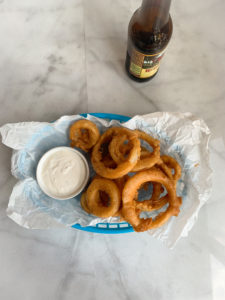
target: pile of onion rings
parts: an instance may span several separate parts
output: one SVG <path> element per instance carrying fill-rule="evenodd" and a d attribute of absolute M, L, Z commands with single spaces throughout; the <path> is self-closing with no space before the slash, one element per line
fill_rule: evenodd
<path fill-rule="evenodd" d="M 80 120 L 71 125 L 69 134 L 71 141 L 71 147 L 77 147 L 91 154 L 91 162 L 96 174 L 90 183 L 86 191 L 82 194 L 81 201 L 81 205 L 85 212 L 101 218 L 115 217 L 116 216 L 132 225 L 135 231 L 140 232 L 157 228 L 163 225 L 173 216 L 178 216 L 182 202 L 182 198 L 177 196 L 176 191 L 177 182 L 181 176 L 181 168 L 177 161 L 172 157 L 165 155 L 160 156 L 160 141 L 155 139 L 145 132 L 138 130 L 132 130 L 122 127 L 112 127 L 108 129 L 101 135 L 97 127 L 93 122 L 86 120 Z M 154 218 L 141 218 L 141 212 L 150 212 L 159 210 L 163 210 Z M 139 201 L 139 193 L 143 188 L 149 195 L 147 200 Z"/>

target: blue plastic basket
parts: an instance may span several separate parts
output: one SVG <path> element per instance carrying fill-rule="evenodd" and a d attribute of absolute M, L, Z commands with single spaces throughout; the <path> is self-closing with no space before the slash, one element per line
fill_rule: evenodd
<path fill-rule="evenodd" d="M 134 231 L 131 225 L 125 222 L 121 223 L 99 223 L 95 226 L 89 226 L 83 227 L 79 224 L 76 224 L 71 227 L 81 230 L 91 232 L 103 234 L 116 234 L 129 233 Z M 104 113 L 92 113 L 89 115 L 92 115 L 99 118 L 110 120 L 117 120 L 121 122 L 125 122 L 129 120 L 131 118 L 126 116 L 121 115 Z M 85 117 L 88 115 L 86 114 L 80 114 Z"/>

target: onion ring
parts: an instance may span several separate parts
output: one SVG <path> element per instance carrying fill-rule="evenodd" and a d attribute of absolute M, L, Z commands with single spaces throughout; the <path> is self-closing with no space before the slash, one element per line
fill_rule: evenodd
<path fill-rule="evenodd" d="M 143 211 L 147 211 L 149 212 L 160 209 L 168 203 L 168 198 L 169 197 L 165 196 L 161 198 L 160 197 L 161 194 L 164 190 L 161 184 L 156 182 L 153 182 L 153 190 L 151 198 L 149 200 L 145 200 L 140 202 L 137 202 L 136 207 Z"/>
<path fill-rule="evenodd" d="M 119 210 L 121 203 L 121 194 L 116 184 L 111 180 L 103 178 L 97 178 L 92 181 L 87 190 L 86 195 L 87 206 L 92 214 L 98 217 L 105 218 L 115 215 Z M 100 192 L 104 192 L 108 195 L 109 199 L 109 205 L 107 206 L 102 203 L 100 195 Z"/>
<path fill-rule="evenodd" d="M 141 152 L 140 159 L 141 159 L 151 156 L 151 152 L 144 147 L 141 147 Z"/>
<path fill-rule="evenodd" d="M 125 176 L 115 179 L 114 181 L 117 185 L 120 191 L 121 191 L 121 196 L 122 194 L 122 192 L 126 182 L 130 177 L 131 176 L 126 175 Z"/>
<path fill-rule="evenodd" d="M 107 155 L 103 157 L 102 161 L 105 167 L 112 169 L 115 169 L 117 166 L 116 162 L 115 162 L 109 154 L 107 154 Z"/>
<path fill-rule="evenodd" d="M 119 164 L 124 161 L 125 161 L 128 154 L 132 147 L 130 143 L 125 143 L 127 140 L 126 136 L 120 136 L 118 135 L 113 138 L 109 145 L 109 152 L 113 160 L 118 164 Z M 152 156 L 152 153 L 148 150 L 145 147 L 141 146 L 141 150 L 140 159 L 141 160 L 145 158 L 148 158 Z"/>
<path fill-rule="evenodd" d="M 142 155 L 136 165 L 132 170 L 133 172 L 137 172 L 142 170 L 149 169 L 152 167 L 159 161 L 160 157 L 160 141 L 155 139 L 146 133 L 139 130 L 135 130 L 135 131 L 138 135 L 138 138 L 145 141 L 153 148 L 153 152 L 149 152 L 149 155 L 146 155 L 146 151 L 144 156 Z"/>
<path fill-rule="evenodd" d="M 69 133 L 69 137 L 71 141 L 71 147 L 77 147 L 87 152 L 95 145 L 100 137 L 100 133 L 95 123 L 85 119 L 86 120 L 81 120 L 77 121 L 71 125 Z"/>
<path fill-rule="evenodd" d="M 129 153 L 132 148 L 132 146 L 128 139 L 126 135 L 118 135 L 114 137 L 113 138 L 109 145 L 109 152 L 113 160 L 118 164 L 125 161 Z M 126 144 L 124 143 L 127 142 Z"/>
<path fill-rule="evenodd" d="M 135 132 L 125 128 L 116 127 L 112 127 L 105 132 L 100 138 L 96 145 L 94 147 L 92 153 L 91 159 L 93 167 L 97 174 L 105 178 L 112 179 L 120 178 L 130 172 L 136 164 L 140 156 L 140 142 Z M 132 148 L 129 153 L 125 161 L 117 165 L 116 168 L 110 168 L 105 166 L 103 156 L 101 152 L 101 146 L 104 144 L 109 144 L 112 139 L 115 136 L 119 134 L 126 135 L 132 145 Z"/>
<path fill-rule="evenodd" d="M 82 208 L 83 208 L 83 210 L 89 214 L 91 213 L 87 205 L 86 196 L 86 192 L 84 192 L 81 197 L 80 203 Z"/>
<path fill-rule="evenodd" d="M 114 180 L 114 181 L 117 185 L 120 191 L 121 195 L 122 198 L 122 194 L 124 186 L 126 182 L 129 178 L 129 177 L 130 176 L 126 175 L 122 177 Z M 118 217 L 120 218 L 120 221 L 123 221 L 124 220 L 122 214 L 122 202 L 121 200 L 121 204 L 118 212 L 113 216 Z"/>
<path fill-rule="evenodd" d="M 175 181 L 179 180 L 181 176 L 181 168 L 178 162 L 172 157 L 167 155 L 162 155 L 158 163 L 157 164 L 162 171 L 171 179 Z M 174 174 L 173 175 L 172 170 L 174 170 Z"/>
<path fill-rule="evenodd" d="M 143 171 L 136 174 L 127 181 L 124 188 L 122 196 L 123 205 L 122 212 L 124 219 L 132 225 L 135 231 L 139 232 L 148 230 L 149 229 L 157 228 L 161 226 L 169 220 L 172 216 L 176 216 L 179 212 L 180 203 L 179 199 L 176 195 L 175 187 L 172 181 L 161 171 L 155 168 L 150 169 L 152 170 Z M 134 199 L 136 193 L 140 187 L 144 182 L 157 182 L 163 184 L 167 190 L 169 207 L 167 207 L 166 211 L 159 214 L 154 220 L 151 218 L 145 219 L 141 219 L 136 212 L 136 203 L 137 203 Z"/>

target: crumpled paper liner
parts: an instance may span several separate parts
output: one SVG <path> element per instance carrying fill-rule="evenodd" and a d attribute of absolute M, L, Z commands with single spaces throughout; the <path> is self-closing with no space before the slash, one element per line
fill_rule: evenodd
<path fill-rule="evenodd" d="M 61 117 L 55 123 L 37 122 L 29 122 L 3 125 L 0 129 L 3 143 L 13 149 L 11 168 L 12 174 L 18 179 L 18 183 L 14 186 L 7 209 L 7 215 L 18 224 L 24 227 L 34 229 L 43 229 L 61 227 L 67 227 L 77 223 L 84 226 L 107 222 L 118 222 L 118 218 L 102 219 L 86 214 L 80 206 L 80 195 L 70 200 L 60 201 L 49 197 L 41 191 L 36 181 L 36 168 L 39 160 L 44 153 L 53 147 L 64 146 L 69 146 L 68 131 L 70 124 L 75 121 L 84 118 L 79 115 Z M 127 122 L 122 124 L 117 121 L 108 121 L 88 115 L 88 119 L 96 123 L 101 132 L 105 131 L 108 126 L 123 126 L 132 129 L 140 129 L 161 141 L 161 154 L 167 154 L 172 156 L 178 161 L 182 168 L 182 176 L 177 185 L 177 194 L 183 197 L 183 202 L 179 216 L 171 218 L 169 222 L 160 228 L 147 231 L 152 235 L 172 247 L 180 237 L 186 236 L 197 220 L 199 210 L 210 197 L 212 172 L 209 165 L 209 153 L 208 146 L 210 135 L 210 131 L 204 121 L 193 116 L 189 113 L 179 113 L 160 112 L 141 116 L 136 116 Z M 94 171 L 90 165 L 92 176 Z"/>

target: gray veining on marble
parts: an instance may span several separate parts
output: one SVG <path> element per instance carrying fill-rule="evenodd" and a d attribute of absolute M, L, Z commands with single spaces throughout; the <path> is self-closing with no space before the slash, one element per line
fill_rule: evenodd
<path fill-rule="evenodd" d="M 198 221 L 187 238 L 180 241 L 174 250 L 169 250 L 146 233 L 111 236 L 97 235 L 71 230 L 30 231 L 19 227 L 6 217 L 5 211 L 10 193 L 15 181 L 10 172 L 11 151 L 1 144 L 0 153 L 0 299 L 9 300 L 21 299 L 26 300 L 64 300 L 77 299 L 81 300 L 106 299 L 143 300 L 148 299 L 165 300 L 169 299 L 182 300 L 223 300 L 225 293 L 225 224 L 224 220 L 225 204 L 224 172 L 225 168 L 225 154 L 224 150 L 225 126 L 225 40 L 223 32 L 225 24 L 224 14 L 225 2 L 221 0 L 173 1 L 171 11 L 174 24 L 174 33 L 158 74 L 150 83 L 138 84 L 129 79 L 124 70 L 124 61 L 126 49 L 127 28 L 130 17 L 141 1 L 137 0 L 120 1 L 116 0 L 20 0 L 1 0 L 0 8 L 0 125 L 10 122 L 29 121 L 51 121 L 62 115 L 84 112 L 111 112 L 130 115 L 161 111 L 189 111 L 203 118 L 212 130 L 213 136 L 211 144 L 211 163 L 214 170 L 214 187 L 212 199 L 201 209 Z"/>

